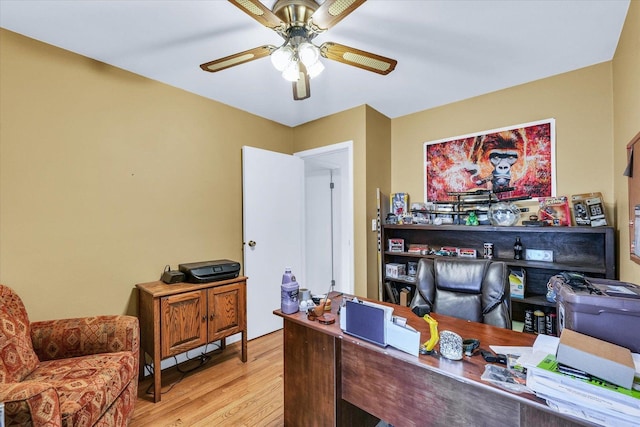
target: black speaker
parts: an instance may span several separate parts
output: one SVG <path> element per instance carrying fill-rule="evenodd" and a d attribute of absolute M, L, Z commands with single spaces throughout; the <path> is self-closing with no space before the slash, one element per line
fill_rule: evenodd
<path fill-rule="evenodd" d="M 167 265 L 161 277 L 162 281 L 167 284 L 173 284 L 185 281 L 185 274 L 179 271 L 175 270 L 170 270 L 170 266 Z"/>

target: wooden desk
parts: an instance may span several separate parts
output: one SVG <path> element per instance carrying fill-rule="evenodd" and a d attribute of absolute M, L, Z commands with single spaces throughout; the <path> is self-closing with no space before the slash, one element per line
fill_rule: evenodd
<path fill-rule="evenodd" d="M 334 325 L 323 325 L 307 319 L 304 313 L 285 315 L 278 310 L 273 313 L 284 318 L 284 360 L 285 426 L 374 426 L 380 418 L 396 426 L 467 426 L 471 425 L 520 426 L 555 426 L 590 425 L 572 417 L 562 415 L 548 408 L 543 400 L 529 394 L 513 394 L 480 379 L 486 363 L 479 354 L 456 361 L 424 355 L 416 357 L 390 347 L 383 348 L 342 333 L 338 319 Z M 489 349 L 489 345 L 531 346 L 536 338 L 532 335 L 463 320 L 433 313 L 440 331 L 448 330 L 456 332 L 464 338 L 479 338 L 481 348 Z M 407 318 L 409 324 L 421 333 L 421 343 L 430 338 L 428 324 L 405 307 L 393 305 L 395 315 Z M 332 313 L 336 314 L 341 301 L 341 297 L 332 297 Z"/>

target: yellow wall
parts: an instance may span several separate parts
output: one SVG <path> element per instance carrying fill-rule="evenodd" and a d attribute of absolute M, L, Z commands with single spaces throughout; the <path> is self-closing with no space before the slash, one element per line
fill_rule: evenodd
<path fill-rule="evenodd" d="M 166 264 L 221 258 L 242 260 L 241 145 L 248 145 L 291 154 L 293 146 L 292 129 L 177 89 L 1 29 L 0 36 L 0 281 L 16 289 L 24 300 L 32 320 L 112 313 L 135 312 L 134 284 L 158 279 Z"/>
<path fill-rule="evenodd" d="M 629 250 L 630 234 L 627 226 L 629 219 L 628 180 L 622 173 L 626 166 L 626 145 L 640 130 L 640 1 L 631 1 L 625 24 L 613 62 L 614 134 L 614 171 L 613 180 L 617 205 L 617 221 L 619 225 L 620 269 L 620 276 L 621 280 L 640 283 L 640 266 L 629 259 Z M 636 162 L 640 158 L 636 151 Z"/>
<path fill-rule="evenodd" d="M 627 187 L 622 172 L 626 158 L 624 146 L 637 131 L 640 115 L 639 60 L 640 2 L 632 2 L 614 61 L 391 120 L 369 107 L 361 106 L 290 129 L 245 112 L 0 29 L 0 281 L 15 288 L 24 299 L 33 320 L 104 313 L 135 313 L 134 284 L 158 278 L 165 264 L 222 257 L 242 260 L 241 145 L 247 145 L 288 153 L 346 141 L 354 141 L 354 202 L 356 294 L 377 296 L 376 239 L 369 225 L 375 216 L 375 190 L 409 192 L 413 201 L 422 200 L 422 147 L 426 141 L 553 117 L 556 121 L 557 194 L 602 191 L 609 215 L 620 225 L 621 279 L 638 282 L 640 267 L 628 260 Z"/>
<path fill-rule="evenodd" d="M 557 195 L 566 195 L 594 191 L 601 191 L 608 207 L 612 210 L 614 199 L 612 177 L 613 166 L 611 68 L 610 62 L 522 85 L 395 119 L 392 123 L 392 192 L 407 191 L 412 201 L 423 201 L 423 146 L 424 142 L 549 118 L 556 118 L 556 163 Z M 598 174 L 598 179 L 594 179 L 594 173 Z"/>
<path fill-rule="evenodd" d="M 377 219 L 377 204 L 376 189 L 380 189 L 383 194 L 389 195 L 391 186 L 391 120 L 372 108 L 368 107 L 366 127 L 367 137 L 367 156 L 366 193 L 367 197 L 366 204 L 367 215 L 365 227 L 367 234 L 367 290 L 366 295 L 371 298 L 379 298 L 378 276 L 379 272 L 377 246 L 377 233 L 371 230 L 371 221 Z"/>

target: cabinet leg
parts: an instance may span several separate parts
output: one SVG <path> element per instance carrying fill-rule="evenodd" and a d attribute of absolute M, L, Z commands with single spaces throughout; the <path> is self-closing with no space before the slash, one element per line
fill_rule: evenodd
<path fill-rule="evenodd" d="M 241 359 L 243 363 L 246 363 L 247 359 L 247 335 L 246 330 L 242 332 L 242 354 Z"/>
<path fill-rule="evenodd" d="M 221 340 L 220 338 L 220 348 L 221 350 L 225 350 L 226 348 L 226 338 L 222 338 Z"/>
<path fill-rule="evenodd" d="M 154 403 L 160 402 L 161 398 L 161 361 L 159 356 L 154 356 L 154 366 L 153 370 L 154 374 Z"/>

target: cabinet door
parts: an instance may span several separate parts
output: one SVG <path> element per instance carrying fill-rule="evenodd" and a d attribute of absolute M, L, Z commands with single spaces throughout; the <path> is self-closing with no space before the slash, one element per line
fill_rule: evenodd
<path fill-rule="evenodd" d="M 206 343 L 207 316 L 206 311 L 206 296 L 205 291 L 194 291 L 163 297 L 161 301 L 161 353 L 163 358 L 179 354 Z"/>
<path fill-rule="evenodd" d="M 214 341 L 240 332 L 245 329 L 246 321 L 245 315 L 246 311 L 246 288 L 245 281 L 233 284 L 216 287 L 208 290 L 208 302 L 209 324 L 208 341 Z"/>

